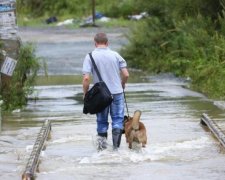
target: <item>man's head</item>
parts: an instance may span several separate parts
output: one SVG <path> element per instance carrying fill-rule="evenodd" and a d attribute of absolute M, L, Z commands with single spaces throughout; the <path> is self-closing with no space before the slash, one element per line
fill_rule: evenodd
<path fill-rule="evenodd" d="M 108 45 L 108 39 L 106 34 L 104 33 L 97 33 L 94 38 L 95 44 L 98 45 Z"/>

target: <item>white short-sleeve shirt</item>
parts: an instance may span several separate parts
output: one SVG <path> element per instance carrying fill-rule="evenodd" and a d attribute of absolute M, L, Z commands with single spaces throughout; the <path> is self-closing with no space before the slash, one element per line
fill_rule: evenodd
<path fill-rule="evenodd" d="M 110 50 L 111 49 L 107 47 L 105 48 L 96 48 L 92 53 L 93 58 L 98 69 L 103 80 L 107 85 L 111 93 L 114 94 L 122 93 L 123 91 L 121 83 L 120 70 L 127 67 L 127 63 L 126 62 L 117 52 Z M 91 74 L 93 77 L 93 83 L 95 83 L 99 81 L 99 80 L 92 64 L 92 62 L 89 56 L 89 54 L 87 54 L 84 60 L 83 64 L 83 68 L 82 70 L 83 74 Z"/>

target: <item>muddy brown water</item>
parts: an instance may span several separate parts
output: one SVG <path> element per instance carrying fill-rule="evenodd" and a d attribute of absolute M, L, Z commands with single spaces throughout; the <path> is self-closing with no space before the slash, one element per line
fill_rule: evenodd
<path fill-rule="evenodd" d="M 82 90 L 80 73 L 83 58 L 86 53 L 92 50 L 93 46 L 91 43 L 93 35 L 100 29 L 89 29 L 76 30 L 56 29 L 21 29 L 21 36 L 24 41 L 31 41 L 37 43 L 37 54 L 45 58 L 49 68 L 48 70 L 50 75 L 46 80 L 41 70 L 38 83 L 26 107 L 8 114 L 3 113 L 2 117 L 0 139 L 0 179 L 9 180 L 20 179 L 25 167 L 38 133 L 43 122 L 47 119 L 52 121 L 51 139 L 47 143 L 47 149 L 41 153 L 39 171 L 36 179 L 41 180 L 77 179 L 86 180 L 92 179 L 101 180 L 110 179 L 131 180 L 135 179 L 174 180 L 220 180 L 224 179 L 225 171 L 224 167 L 225 155 L 217 140 L 208 131 L 204 130 L 200 124 L 201 113 L 207 113 L 215 119 L 224 119 L 224 102 L 210 100 L 200 93 L 192 91 L 187 88 L 188 84 L 185 80 L 176 78 L 169 74 L 154 76 L 149 76 L 140 72 L 134 72 L 126 88 L 126 95 L 130 116 L 137 108 L 142 111 L 141 119 L 147 129 L 148 143 L 146 148 L 139 151 L 129 150 L 123 135 L 120 151 L 116 152 L 112 151 L 111 132 L 111 126 L 109 130 L 108 149 L 98 153 L 94 144 L 96 132 L 95 116 L 82 114 Z M 123 35 L 126 29 L 118 30 L 102 29 L 108 32 L 111 39 L 112 49 L 119 49 L 126 41 Z M 33 97 L 38 97 L 35 101 Z"/>

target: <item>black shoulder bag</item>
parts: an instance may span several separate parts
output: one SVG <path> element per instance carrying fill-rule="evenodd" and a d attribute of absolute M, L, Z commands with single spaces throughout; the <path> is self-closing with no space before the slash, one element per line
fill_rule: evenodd
<path fill-rule="evenodd" d="M 113 97 L 107 86 L 104 81 L 103 81 L 96 65 L 91 53 L 89 53 L 92 63 L 97 74 L 99 81 L 100 82 L 95 83 L 91 89 L 85 94 L 84 101 L 83 113 L 86 114 L 90 113 L 91 114 L 95 114 L 100 112 L 103 110 L 112 103 L 113 99 Z"/>

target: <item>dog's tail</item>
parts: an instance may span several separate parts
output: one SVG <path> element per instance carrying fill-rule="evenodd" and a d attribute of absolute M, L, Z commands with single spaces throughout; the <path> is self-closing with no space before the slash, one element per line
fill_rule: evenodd
<path fill-rule="evenodd" d="M 132 127 L 134 130 L 138 130 L 139 128 L 139 120 L 141 115 L 141 111 L 140 110 L 136 110 L 134 113 L 132 123 Z"/>

